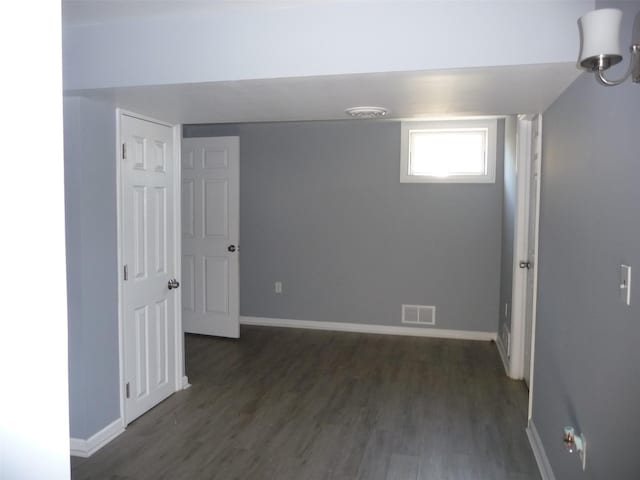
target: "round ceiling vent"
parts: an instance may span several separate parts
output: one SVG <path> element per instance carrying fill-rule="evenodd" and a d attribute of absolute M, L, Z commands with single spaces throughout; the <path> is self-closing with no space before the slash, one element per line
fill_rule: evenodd
<path fill-rule="evenodd" d="M 389 114 L 388 110 L 382 107 L 362 106 L 357 107 L 352 107 L 345 110 L 345 113 L 355 118 L 369 119 L 372 118 L 380 118 Z"/>

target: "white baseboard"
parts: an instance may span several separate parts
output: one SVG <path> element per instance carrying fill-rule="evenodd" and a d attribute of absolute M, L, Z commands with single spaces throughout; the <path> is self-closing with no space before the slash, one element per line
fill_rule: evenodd
<path fill-rule="evenodd" d="M 336 331 L 360 333 L 428 337 L 454 339 L 488 341 L 497 340 L 497 332 L 492 332 L 452 330 L 399 326 L 392 326 L 350 323 L 313 321 L 259 317 L 252 317 L 240 316 L 240 323 L 246 325 L 266 326 L 277 327 Z"/>
<path fill-rule="evenodd" d="M 94 453 L 124 432 L 124 428 L 122 424 L 122 420 L 119 418 L 111 423 L 88 439 L 84 439 L 70 438 L 70 452 L 72 456 L 75 456 L 87 458 L 94 454 Z"/>
<path fill-rule="evenodd" d="M 186 375 L 182 377 L 182 388 L 183 390 L 187 389 L 191 387 L 191 384 L 190 384 L 187 376 Z"/>
<path fill-rule="evenodd" d="M 532 420 L 530 420 L 529 425 L 526 430 L 527 435 L 530 443 L 543 480 L 555 480 L 555 477 L 544 448 L 536 428 Z"/>
<path fill-rule="evenodd" d="M 508 359 L 505 347 L 503 344 L 502 337 L 498 335 L 495 343 L 507 375 L 510 376 L 510 370 L 509 359 Z"/>

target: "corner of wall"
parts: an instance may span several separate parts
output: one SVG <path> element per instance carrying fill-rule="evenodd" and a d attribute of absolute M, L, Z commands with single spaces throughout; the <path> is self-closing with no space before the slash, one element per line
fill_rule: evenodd
<path fill-rule="evenodd" d="M 86 458 L 92 455 L 125 431 L 121 418 L 118 418 L 96 433 L 87 439 L 77 438 L 71 437 L 70 442 L 70 454 L 74 456 Z"/>
<path fill-rule="evenodd" d="M 542 480 L 555 480 L 555 476 L 542 442 L 534 423 L 531 419 L 526 430 L 527 435 L 542 478 Z"/>

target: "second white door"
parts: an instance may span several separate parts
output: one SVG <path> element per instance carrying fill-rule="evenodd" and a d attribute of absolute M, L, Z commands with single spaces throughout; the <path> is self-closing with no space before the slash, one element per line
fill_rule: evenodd
<path fill-rule="evenodd" d="M 185 332 L 235 338 L 239 336 L 239 137 L 206 137 L 182 139 L 182 286 L 183 324 Z"/>

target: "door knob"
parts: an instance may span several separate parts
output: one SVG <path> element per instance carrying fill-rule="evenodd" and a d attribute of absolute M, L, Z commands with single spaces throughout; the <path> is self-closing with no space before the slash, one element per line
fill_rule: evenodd
<path fill-rule="evenodd" d="M 168 289 L 170 290 L 178 288 L 180 286 L 179 282 L 175 279 L 172 279 L 168 281 Z"/>
<path fill-rule="evenodd" d="M 519 266 L 520 268 L 525 269 L 530 269 L 531 267 L 531 262 L 527 261 L 520 261 Z"/>
<path fill-rule="evenodd" d="M 234 245 L 229 245 L 227 248 L 228 251 L 232 253 L 236 251 L 236 246 Z"/>

